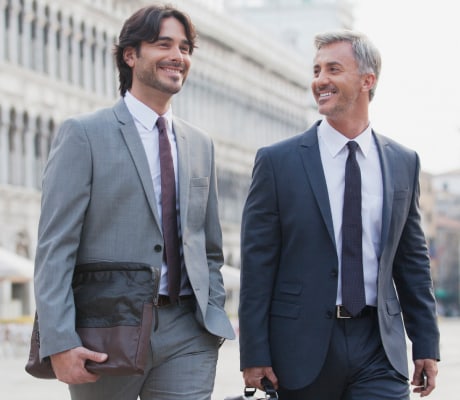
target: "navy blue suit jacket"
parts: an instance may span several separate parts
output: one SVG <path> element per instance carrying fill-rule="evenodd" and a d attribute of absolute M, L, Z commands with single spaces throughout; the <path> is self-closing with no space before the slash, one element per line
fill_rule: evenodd
<path fill-rule="evenodd" d="M 242 258 L 240 310 L 239 309 L 241 367 L 272 366 L 282 385 L 287 388 L 294 389 L 306 386 L 317 376 L 325 359 L 330 341 L 338 281 L 338 260 L 328 197 L 343 194 L 328 193 L 318 147 L 317 128 L 320 121 L 304 133 L 260 150 L 256 155 L 252 182 L 243 213 L 242 230 Z M 430 358 L 439 359 L 439 336 L 427 246 L 422 230 L 418 201 L 420 164 L 416 153 L 383 136 L 373 133 L 379 152 L 383 181 L 383 199 L 381 245 L 378 276 L 378 319 L 383 346 L 390 362 L 398 372 L 408 378 L 404 322 L 407 333 L 412 342 L 414 359 Z"/>

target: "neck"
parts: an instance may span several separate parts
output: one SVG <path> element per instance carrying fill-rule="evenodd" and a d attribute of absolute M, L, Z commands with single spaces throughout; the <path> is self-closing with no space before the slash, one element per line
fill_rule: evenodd
<path fill-rule="evenodd" d="M 364 131 L 369 125 L 368 107 L 360 107 L 353 110 L 348 110 L 348 112 L 340 113 L 333 115 L 326 116 L 328 123 L 335 129 L 349 139 L 354 139 Z"/>
<path fill-rule="evenodd" d="M 369 125 L 369 121 L 367 120 L 360 121 L 350 120 L 339 121 L 327 118 L 328 123 L 335 129 L 350 140 L 355 138 L 361 134 Z"/>
<path fill-rule="evenodd" d="M 156 91 L 147 91 L 137 90 L 134 86 L 130 91 L 131 94 L 159 115 L 163 115 L 167 112 L 171 105 L 172 95 L 166 94 L 162 92 Z"/>

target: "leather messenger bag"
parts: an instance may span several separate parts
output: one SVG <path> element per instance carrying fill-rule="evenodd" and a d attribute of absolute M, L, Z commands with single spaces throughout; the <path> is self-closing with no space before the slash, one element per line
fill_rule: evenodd
<path fill-rule="evenodd" d="M 160 274 L 160 269 L 141 263 L 98 262 L 78 265 L 75 269 L 72 283 L 76 312 L 76 330 L 80 337 L 83 346 L 91 350 L 108 354 L 108 358 L 104 363 L 87 362 L 86 369 L 98 375 L 128 375 L 143 374 L 145 367 L 154 315 L 154 306 L 157 302 Z M 29 359 L 25 368 L 28 373 L 37 378 L 56 379 L 49 356 L 40 361 L 39 350 L 40 344 L 39 321 L 36 313 L 32 333 Z"/>

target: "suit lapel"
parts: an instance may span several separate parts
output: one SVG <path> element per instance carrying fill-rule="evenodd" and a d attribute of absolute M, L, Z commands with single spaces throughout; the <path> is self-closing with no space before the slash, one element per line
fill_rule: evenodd
<path fill-rule="evenodd" d="M 393 196 L 394 192 L 393 185 L 394 180 L 392 168 L 391 166 L 394 165 L 395 160 L 393 160 L 389 144 L 385 139 L 385 138 L 373 132 L 380 159 L 382 173 L 383 189 L 382 225 L 381 240 L 380 251 L 377 257 L 380 257 L 388 238 L 392 212 Z"/>
<path fill-rule="evenodd" d="M 161 226 L 158 213 L 153 185 L 145 150 L 132 117 L 125 104 L 122 98 L 114 107 L 113 109 L 120 125 L 121 132 L 139 176 L 149 205 L 160 230 L 161 230 Z"/>
<path fill-rule="evenodd" d="M 190 160 L 189 147 L 186 134 L 185 133 L 186 129 L 180 120 L 173 117 L 173 129 L 176 139 L 178 158 L 178 168 L 179 190 L 180 219 L 182 230 L 184 229 L 187 215 L 189 192 L 190 172 L 189 164 Z"/>
<path fill-rule="evenodd" d="M 319 208 L 332 242 L 335 244 L 335 239 L 331 212 L 329 203 L 329 199 L 326 182 L 322 165 L 319 149 L 317 133 L 318 123 L 302 135 L 300 141 L 300 154 L 305 171 L 309 180 Z"/>

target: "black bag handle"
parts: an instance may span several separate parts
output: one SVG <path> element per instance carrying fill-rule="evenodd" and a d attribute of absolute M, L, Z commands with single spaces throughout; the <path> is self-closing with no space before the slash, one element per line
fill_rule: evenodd
<path fill-rule="evenodd" d="M 262 378 L 261 382 L 268 397 L 266 398 L 272 400 L 278 399 L 278 395 L 271 381 L 266 377 L 265 377 L 263 378 Z"/>
<path fill-rule="evenodd" d="M 266 376 L 261 379 L 261 383 L 266 393 L 266 399 L 269 400 L 274 400 L 278 399 L 278 395 L 272 383 Z M 250 388 L 246 387 L 244 390 L 244 396 L 247 397 L 252 397 L 254 396 L 256 392 L 256 388 Z"/>

